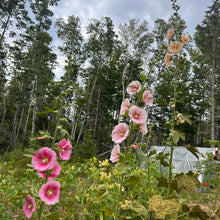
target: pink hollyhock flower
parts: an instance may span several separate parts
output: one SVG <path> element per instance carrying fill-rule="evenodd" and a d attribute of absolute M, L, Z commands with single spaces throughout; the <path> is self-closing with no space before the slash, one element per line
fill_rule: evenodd
<path fill-rule="evenodd" d="M 182 42 L 176 41 L 173 42 L 172 41 L 168 47 L 169 52 L 174 54 L 178 54 L 179 53 L 183 50 L 183 47 L 181 43 Z"/>
<path fill-rule="evenodd" d="M 122 143 L 127 137 L 129 133 L 129 128 L 127 124 L 125 123 L 120 123 L 116 126 L 115 126 L 112 132 L 112 141 L 118 144 Z"/>
<path fill-rule="evenodd" d="M 68 138 L 67 141 L 65 138 L 63 139 L 59 142 L 59 155 L 62 160 L 69 160 L 70 157 L 72 152 L 72 147 Z"/>
<path fill-rule="evenodd" d="M 171 57 L 169 53 L 166 53 L 165 57 L 164 58 L 165 63 L 168 67 L 169 66 L 172 64 Z"/>
<path fill-rule="evenodd" d="M 137 145 L 131 145 L 131 148 L 135 150 L 139 148 L 139 146 Z"/>
<path fill-rule="evenodd" d="M 56 177 L 60 174 L 61 168 L 61 167 L 57 161 L 56 161 L 53 168 L 51 169 L 53 170 L 51 176 L 48 176 L 48 180 L 54 179 Z M 45 179 L 46 177 L 46 173 L 42 171 L 38 171 L 39 176 L 40 176 Z"/>
<path fill-rule="evenodd" d="M 141 89 L 141 85 L 139 81 L 133 81 L 128 85 L 127 89 L 127 93 L 131 95 L 136 93 L 140 91 Z"/>
<path fill-rule="evenodd" d="M 130 104 L 130 102 L 128 98 L 127 98 L 122 102 L 120 111 L 120 115 L 124 115 L 129 108 Z"/>
<path fill-rule="evenodd" d="M 27 218 L 31 218 L 32 217 L 32 213 L 36 211 L 36 206 L 34 198 L 33 198 L 29 195 L 27 195 L 25 205 L 24 203 L 23 210 Z"/>
<path fill-rule="evenodd" d="M 173 29 L 169 29 L 167 34 L 167 38 L 168 40 L 172 37 L 174 33 Z"/>
<path fill-rule="evenodd" d="M 48 170 L 52 169 L 56 161 L 56 152 L 51 149 L 47 147 L 44 147 L 36 151 L 35 152 L 32 158 L 32 164 L 34 168 L 35 169 L 41 171 Z"/>
<path fill-rule="evenodd" d="M 188 43 L 190 39 L 188 35 L 182 35 L 181 38 L 182 43 L 187 44 L 188 44 Z"/>
<path fill-rule="evenodd" d="M 129 110 L 129 115 L 133 122 L 138 123 L 136 124 L 141 124 L 146 122 L 147 118 L 147 115 L 145 110 L 139 107 L 134 105 L 135 106 L 132 106 Z"/>
<path fill-rule="evenodd" d="M 53 205 L 59 202 L 60 187 L 60 183 L 57 181 L 50 180 L 45 184 L 43 184 L 39 192 L 39 196 L 42 201 L 43 201 L 48 205 Z"/>
<path fill-rule="evenodd" d="M 140 124 L 139 128 L 140 130 L 144 135 L 147 134 L 148 131 L 146 123 L 142 123 L 144 124 Z"/>
<path fill-rule="evenodd" d="M 119 155 L 118 155 L 120 152 L 120 147 L 118 144 L 114 146 L 111 152 L 110 161 L 112 161 L 114 163 L 118 161 L 119 159 Z"/>
<path fill-rule="evenodd" d="M 151 93 L 147 90 L 143 93 L 143 98 L 142 96 L 143 101 L 146 105 L 151 106 L 149 107 L 153 106 L 153 97 Z"/>

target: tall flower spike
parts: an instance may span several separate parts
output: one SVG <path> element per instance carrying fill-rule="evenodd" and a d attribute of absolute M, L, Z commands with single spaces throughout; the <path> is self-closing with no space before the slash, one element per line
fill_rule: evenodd
<path fill-rule="evenodd" d="M 23 210 L 27 218 L 31 218 L 32 217 L 32 213 L 36 211 L 36 206 L 34 198 L 33 198 L 29 195 L 27 195 L 25 204 L 23 206 Z"/>
<path fill-rule="evenodd" d="M 60 188 L 60 183 L 57 181 L 50 180 L 45 184 L 43 184 L 39 192 L 39 196 L 42 201 L 43 201 L 48 205 L 53 205 L 59 202 Z"/>
<path fill-rule="evenodd" d="M 115 126 L 112 132 L 112 141 L 117 144 L 119 144 L 123 142 L 127 137 L 129 133 L 129 128 L 127 124 L 125 123 L 120 123 L 116 126 Z"/>
<path fill-rule="evenodd" d="M 141 124 L 145 122 L 146 122 L 147 118 L 147 115 L 145 110 L 139 107 L 134 105 L 135 106 L 132 106 L 129 110 L 129 115 L 131 119 L 134 123 Z"/>
<path fill-rule="evenodd" d="M 118 155 L 120 152 L 120 147 L 118 144 L 114 146 L 111 152 L 110 161 L 112 161 L 114 163 L 118 161 L 119 159 L 119 155 Z"/>
<path fill-rule="evenodd" d="M 44 147 L 36 151 L 35 152 L 32 158 L 32 164 L 34 168 L 35 169 L 41 171 L 49 170 L 52 169 L 56 161 L 56 152 L 51 149 L 47 147 Z"/>
<path fill-rule="evenodd" d="M 138 81 L 133 81 L 128 85 L 127 89 L 127 93 L 131 95 L 132 95 L 139 92 L 141 89 L 141 83 Z"/>

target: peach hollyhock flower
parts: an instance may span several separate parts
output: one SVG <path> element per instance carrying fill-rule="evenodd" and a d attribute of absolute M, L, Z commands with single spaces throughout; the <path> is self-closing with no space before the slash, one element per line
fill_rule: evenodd
<path fill-rule="evenodd" d="M 119 144 L 123 142 L 127 137 L 129 133 L 129 128 L 127 124 L 125 123 L 120 123 L 116 126 L 115 126 L 112 132 L 112 141 L 117 144 Z"/>
<path fill-rule="evenodd" d="M 174 33 L 173 29 L 169 29 L 167 34 L 167 38 L 168 40 L 172 37 Z"/>
<path fill-rule="evenodd" d="M 141 89 L 141 85 L 139 81 L 133 81 L 128 85 L 127 89 L 127 93 L 131 95 L 136 93 L 140 91 Z"/>
<path fill-rule="evenodd" d="M 44 147 L 36 151 L 35 152 L 32 158 L 32 164 L 34 168 L 35 169 L 41 171 L 49 170 L 53 168 L 56 161 L 56 152 L 51 149 L 47 147 Z"/>
<path fill-rule="evenodd" d="M 188 44 L 189 40 L 190 40 L 188 35 L 182 35 L 181 38 L 182 43 L 187 44 Z"/>
<path fill-rule="evenodd" d="M 42 201 L 43 201 L 48 205 L 53 205 L 59 202 L 60 188 L 60 183 L 57 181 L 50 180 L 45 184 L 43 184 L 39 192 L 39 196 Z"/>
<path fill-rule="evenodd" d="M 176 41 L 173 42 L 172 41 L 168 47 L 169 52 L 174 54 L 178 54 L 179 53 L 183 50 L 183 47 L 181 43 L 182 42 Z"/>
<path fill-rule="evenodd" d="M 53 170 L 51 176 L 48 176 L 48 180 L 54 179 L 56 177 L 60 174 L 61 168 L 61 167 L 57 161 L 56 161 L 53 168 L 51 169 Z M 46 173 L 42 171 L 38 171 L 39 176 L 43 178 L 44 180 L 46 177 Z"/>
<path fill-rule="evenodd" d="M 65 138 L 63 139 L 59 142 L 59 157 L 63 160 L 69 160 L 70 157 L 72 152 L 72 145 L 71 147 L 69 139 L 66 140 Z"/>
<path fill-rule="evenodd" d="M 172 64 L 171 58 L 170 60 L 171 57 L 169 53 L 166 53 L 165 57 L 164 58 L 165 63 L 168 67 L 169 66 Z"/>
<path fill-rule="evenodd" d="M 139 107 L 134 105 L 135 106 L 132 106 L 129 110 L 129 115 L 133 122 L 138 123 L 136 124 L 141 124 L 145 122 L 146 122 L 147 118 L 147 114 L 145 110 Z"/>
<path fill-rule="evenodd" d="M 153 97 L 151 93 L 149 92 L 151 91 L 146 90 L 145 92 L 144 90 L 143 97 L 142 98 L 144 103 L 149 106 L 151 106 L 149 107 L 153 106 Z"/>
<path fill-rule="evenodd" d="M 120 111 L 120 115 L 124 115 L 129 108 L 130 104 L 130 102 L 128 98 L 127 98 L 122 102 Z"/>
<path fill-rule="evenodd" d="M 140 130 L 144 135 L 147 134 L 148 131 L 146 123 L 142 123 L 144 124 L 140 124 L 139 128 Z"/>
<path fill-rule="evenodd" d="M 120 152 L 120 148 L 119 144 L 118 144 L 114 146 L 111 152 L 110 161 L 112 161 L 114 163 L 118 161 L 119 159 L 119 155 L 118 155 Z"/>
<path fill-rule="evenodd" d="M 131 148 L 135 150 L 139 148 L 139 146 L 137 145 L 131 145 Z"/>
<path fill-rule="evenodd" d="M 27 218 L 31 218 L 32 217 L 32 213 L 36 211 L 36 206 L 34 198 L 33 198 L 29 195 L 27 195 L 25 204 L 23 206 L 23 210 Z"/>

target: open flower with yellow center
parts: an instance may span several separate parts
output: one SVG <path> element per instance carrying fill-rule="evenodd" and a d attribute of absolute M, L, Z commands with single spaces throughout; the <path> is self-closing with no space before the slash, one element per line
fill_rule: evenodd
<path fill-rule="evenodd" d="M 188 44 L 188 43 L 190 39 L 188 35 L 182 35 L 181 38 L 182 43 L 187 44 Z"/>
<path fill-rule="evenodd" d="M 167 52 L 164 58 L 165 63 L 167 66 L 171 66 L 172 63 L 170 54 L 168 53 Z"/>
<path fill-rule="evenodd" d="M 181 42 L 177 41 L 173 41 L 173 43 L 172 41 L 168 47 L 169 52 L 174 54 L 178 54 L 179 53 L 183 50 L 183 46 L 182 46 Z"/>

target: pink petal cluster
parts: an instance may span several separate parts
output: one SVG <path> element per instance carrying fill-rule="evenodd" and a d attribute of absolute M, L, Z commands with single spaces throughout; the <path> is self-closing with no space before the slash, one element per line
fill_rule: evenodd
<path fill-rule="evenodd" d="M 145 122 L 146 122 L 147 118 L 147 115 L 145 110 L 139 107 L 134 105 L 135 106 L 132 106 L 129 110 L 129 115 L 133 122 L 138 123 L 136 124 L 141 124 Z"/>
<path fill-rule="evenodd" d="M 169 53 L 166 53 L 165 57 L 164 58 L 165 63 L 168 67 L 169 66 L 172 64 L 171 57 Z"/>
<path fill-rule="evenodd" d="M 172 41 L 168 47 L 169 52 L 174 54 L 178 54 L 179 53 L 183 50 L 183 47 L 181 43 L 182 42 L 176 41 L 173 42 Z"/>
<path fill-rule="evenodd" d="M 59 202 L 60 188 L 60 183 L 57 181 L 50 180 L 45 184 L 43 184 L 39 192 L 39 196 L 42 201 L 43 201 L 48 205 L 53 205 Z"/>
<path fill-rule="evenodd" d="M 129 133 L 129 128 L 127 124 L 125 123 L 120 123 L 116 126 L 115 126 L 112 132 L 112 141 L 117 144 L 119 144 L 123 142 L 127 137 Z"/>
<path fill-rule="evenodd" d="M 34 168 L 35 169 L 41 171 L 49 170 L 53 168 L 56 161 L 56 152 L 51 149 L 47 147 L 44 147 L 36 151 L 35 152 L 32 158 L 32 164 Z"/>
<path fill-rule="evenodd" d="M 34 198 L 33 198 L 29 195 L 27 195 L 25 204 L 23 206 L 23 210 L 27 218 L 31 218 L 32 217 L 32 213 L 36 211 L 36 206 Z"/>
<path fill-rule="evenodd" d="M 181 38 L 182 43 L 187 44 L 188 44 L 188 43 L 190 39 L 188 35 L 182 35 Z"/>
<path fill-rule="evenodd" d="M 128 98 L 127 98 L 122 102 L 120 111 L 120 115 L 124 115 L 129 108 L 130 104 L 130 102 Z"/>
<path fill-rule="evenodd" d="M 120 147 L 118 144 L 114 146 L 111 152 L 110 161 L 112 161 L 114 163 L 118 161 L 119 159 L 119 155 L 118 155 L 120 152 Z"/>
<path fill-rule="evenodd" d="M 133 81 L 128 85 L 127 89 L 127 93 L 131 95 L 132 95 L 139 92 L 141 89 L 141 83 L 138 81 Z"/>
<path fill-rule="evenodd" d="M 59 155 L 62 160 L 69 160 L 72 152 L 72 147 L 68 138 L 67 141 L 65 138 L 63 139 L 59 142 Z"/>
<path fill-rule="evenodd" d="M 144 135 L 147 134 L 148 131 L 146 123 L 142 123 L 144 124 L 140 124 L 139 128 L 140 130 Z"/>
<path fill-rule="evenodd" d="M 52 169 L 53 170 L 51 176 L 48 176 L 48 180 L 54 179 L 56 177 L 60 174 L 61 168 L 61 167 L 57 161 L 56 161 Z M 40 176 L 45 179 L 46 179 L 46 173 L 43 171 L 39 171 L 38 169 L 38 172 L 39 176 Z"/>
<path fill-rule="evenodd" d="M 167 34 L 167 38 L 168 40 L 172 37 L 174 33 L 173 29 L 169 29 Z"/>
<path fill-rule="evenodd" d="M 149 107 L 153 106 L 153 97 L 151 93 L 147 90 L 143 93 L 143 98 L 142 96 L 143 101 L 146 105 L 151 106 Z"/>

